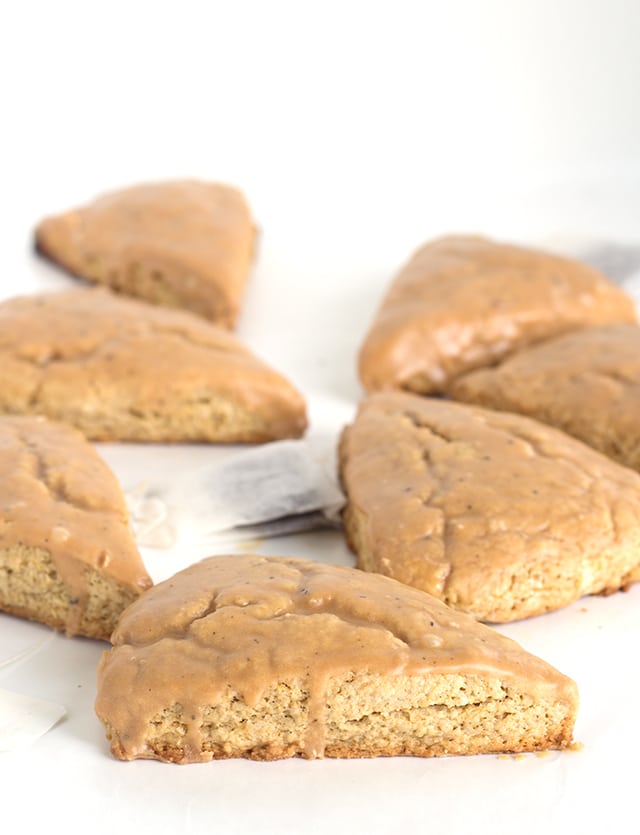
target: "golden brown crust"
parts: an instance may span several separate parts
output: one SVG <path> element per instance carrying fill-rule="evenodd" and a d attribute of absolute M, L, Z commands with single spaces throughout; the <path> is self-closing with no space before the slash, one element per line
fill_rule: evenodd
<path fill-rule="evenodd" d="M 35 246 L 37 251 L 66 269 L 71 275 L 108 286 L 115 291 L 165 306 L 184 308 L 229 328 L 235 324 L 253 256 L 255 228 L 246 200 L 240 191 L 230 186 L 191 180 L 136 185 L 104 195 L 85 206 L 41 221 L 35 230 Z"/>
<path fill-rule="evenodd" d="M 449 392 L 454 399 L 487 407 L 524 414 L 559 428 L 627 466 L 640 471 L 640 328 L 632 324 L 619 324 L 581 330 L 558 337 L 517 353 L 495 368 L 479 370 L 464 376 L 453 382 Z"/>
<path fill-rule="evenodd" d="M 115 477 L 93 449 L 76 430 L 38 418 L 2 416 L 0 420 L 0 609 L 14 615 L 40 621 L 68 633 L 108 639 L 122 610 L 152 584 L 130 531 L 125 501 Z"/>
<path fill-rule="evenodd" d="M 196 762 L 229 757 L 269 760 L 292 756 L 317 757 L 426 756 L 564 748 L 570 744 L 577 706 L 576 684 L 508 639 L 417 590 L 379 575 L 304 560 L 231 555 L 209 558 L 157 586 L 127 610 L 112 638 L 114 649 L 103 655 L 98 674 L 97 715 L 104 722 L 114 755 L 122 759 L 149 758 L 175 762 Z M 134 698 L 122 700 L 124 691 Z"/>
<path fill-rule="evenodd" d="M 348 542 L 357 554 L 360 568 L 386 574 L 435 595 L 450 605 L 485 621 L 502 622 L 533 616 L 565 605 L 586 594 L 611 592 L 627 585 L 636 575 L 640 561 L 640 476 L 566 435 L 526 417 L 401 393 L 378 393 L 363 403 L 353 424 L 345 431 L 340 448 L 341 475 L 348 499 L 344 519 Z"/>
<path fill-rule="evenodd" d="M 161 308 L 115 295 L 106 290 L 82 288 L 61 293 L 43 294 L 11 299 L 0 304 L 0 412 L 39 414 L 74 425 L 93 440 L 253 442 L 300 436 L 307 426 L 303 396 L 283 377 L 266 366 L 231 334 L 189 313 Z"/>
<path fill-rule="evenodd" d="M 633 302 L 626 294 L 590 267 L 557 256 L 473 237 L 449 236 L 432 242 L 419 249 L 397 276 L 389 288 L 361 348 L 359 359 L 360 378 L 367 391 L 403 388 L 423 394 L 444 392 L 450 381 L 472 369 L 491 365 L 522 347 L 577 328 L 614 322 L 635 322 L 637 318 Z"/>

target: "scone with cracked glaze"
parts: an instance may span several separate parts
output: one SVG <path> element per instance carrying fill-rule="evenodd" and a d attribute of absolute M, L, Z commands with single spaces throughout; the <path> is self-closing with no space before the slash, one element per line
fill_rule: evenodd
<path fill-rule="evenodd" d="M 533 751 L 569 746 L 579 700 L 574 682 L 512 641 L 424 593 L 382 576 L 308 560 L 240 554 L 212 557 L 194 565 L 153 588 L 125 612 L 99 665 L 96 713 L 105 725 L 113 754 L 120 759 L 150 758 L 185 764 L 235 756 L 266 760 L 295 756 L 316 757 L 430 756 Z"/>
<path fill-rule="evenodd" d="M 624 465 L 640 470 L 640 328 L 633 324 L 616 324 L 597 328 L 587 328 L 558 337 L 521 351 L 494 368 L 481 369 L 458 378 L 449 389 L 449 395 L 457 400 L 490 408 L 520 413 L 557 427 L 595 448 Z"/>
<path fill-rule="evenodd" d="M 130 528 L 125 500 L 116 478 L 93 447 L 75 429 L 40 418 L 28 416 L 0 416 L 0 611 L 41 622 L 72 635 L 80 635 L 108 640 L 123 609 L 152 585 L 146 571 Z"/>
<path fill-rule="evenodd" d="M 640 476 L 564 433 L 523 416 L 403 393 L 376 393 L 362 403 L 353 424 L 344 431 L 340 446 L 340 473 L 347 497 L 344 519 L 347 540 L 357 555 L 359 568 L 388 575 L 435 595 L 449 605 L 488 622 L 508 622 L 557 609 L 587 594 L 613 592 L 638 579 L 640 559 Z"/>
<path fill-rule="evenodd" d="M 359 356 L 359 374 L 365 390 L 402 389 L 424 394 L 443 393 L 455 378 L 473 369 L 492 365 L 521 348 L 578 328 L 618 322 L 637 322 L 637 315 L 633 299 L 603 275 L 587 265 L 549 253 L 472 236 L 451 235 L 427 243 L 413 255 L 392 281 L 363 342 Z"/>
<path fill-rule="evenodd" d="M 90 439 L 165 442 L 193 441 L 229 443 L 259 442 L 301 436 L 307 424 L 304 398 L 288 380 L 261 361 L 232 334 L 190 313 L 162 308 L 114 294 L 104 288 L 82 288 L 63 292 L 17 297 L 0 303 L 0 412 L 41 414 L 76 426 Z"/>

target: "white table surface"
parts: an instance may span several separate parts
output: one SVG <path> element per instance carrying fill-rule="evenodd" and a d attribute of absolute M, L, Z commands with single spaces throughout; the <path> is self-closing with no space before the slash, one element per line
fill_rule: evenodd
<path fill-rule="evenodd" d="M 564 610 L 500 629 L 577 680 L 582 698 L 575 738 L 583 747 L 577 751 L 507 758 L 492 756 L 450 759 L 255 763 L 231 761 L 183 767 L 147 762 L 120 763 L 113 760 L 93 709 L 96 664 L 106 644 L 60 636 L 41 626 L 0 614 L 0 662 L 32 646 L 35 651 L 17 663 L 0 668 L 0 687 L 61 703 L 69 715 L 28 749 L 0 754 L 3 814 L 19 813 L 24 824 L 67 819 L 89 821 L 93 833 L 110 832 L 123 819 L 129 831 L 158 832 L 252 832 L 352 832 L 389 833 L 435 819 L 443 832 L 487 832 L 590 831 L 597 821 L 602 828 L 625 820 L 636 782 L 634 763 L 640 740 L 640 727 L 634 718 L 640 682 L 636 648 L 640 631 L 640 587 L 610 597 L 584 599 Z M 337 432 L 352 415 L 359 393 L 351 365 L 371 298 L 364 271 L 343 291 L 334 283 L 312 293 L 295 272 L 267 270 L 269 250 L 258 262 L 249 291 L 240 334 L 298 382 L 308 397 L 313 432 Z M 152 447 L 110 444 L 99 447 L 126 489 L 165 481 L 224 452 L 211 447 L 183 446 Z M 349 565 L 354 563 L 338 531 L 321 531 L 244 545 L 262 553 L 296 555 Z M 153 579 L 160 580 L 206 553 L 179 543 L 170 550 L 142 549 Z M 20 287 L 15 281 L 12 290 L 62 287 L 71 282 L 23 251 Z"/>
<path fill-rule="evenodd" d="M 325 3 L 312 14 L 296 3 L 111 3 L 98 14 L 96 3 L 24 1 L 4 16 L 0 29 L 3 133 L 0 142 L 0 297 L 69 286 L 72 282 L 30 252 L 32 226 L 43 214 L 62 210 L 109 188 L 143 180 L 187 175 L 233 182 L 246 190 L 261 228 L 261 242 L 238 333 L 253 349 L 294 381 L 307 396 L 312 433 L 336 433 L 351 417 L 361 394 L 354 368 L 357 348 L 389 277 L 420 242 L 443 232 L 470 232 L 570 249 L 586 239 L 640 243 L 640 127 L 635 86 L 640 8 L 623 2 L 569 2 L 389 4 Z M 62 637 L 41 626 L 0 614 L 0 687 L 62 703 L 68 716 L 29 748 L 0 754 L 0 827 L 13 820 L 20 832 L 251 833 L 489 833 L 635 831 L 636 755 L 640 748 L 638 639 L 640 635 L 640 586 L 625 593 L 584 599 L 561 611 L 499 629 L 577 680 L 582 699 L 575 734 L 580 750 L 536 756 L 342 761 L 220 762 L 187 766 L 113 760 L 93 709 L 96 665 L 106 643 Z M 202 447 L 106 445 L 99 448 L 127 489 L 181 472 L 202 461 Z M 262 552 L 354 564 L 339 531 L 324 531 L 257 543 Z M 179 544 L 170 551 L 144 549 L 145 562 L 156 580 L 206 554 Z M 30 647 L 34 651 L 10 666 L 1 662 Z"/>

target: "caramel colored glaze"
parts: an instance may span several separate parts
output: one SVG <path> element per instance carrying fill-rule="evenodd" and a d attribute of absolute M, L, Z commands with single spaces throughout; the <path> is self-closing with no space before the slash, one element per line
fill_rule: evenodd
<path fill-rule="evenodd" d="M 591 325 L 637 321 L 633 300 L 592 268 L 557 256 L 493 242 L 481 238 L 452 236 L 439 239 L 422 247 L 398 274 L 385 296 L 362 346 L 359 359 L 360 378 L 367 391 L 402 387 L 423 394 L 443 392 L 452 379 L 475 368 L 491 365 L 522 347 L 568 331 Z"/>
<path fill-rule="evenodd" d="M 255 229 L 246 200 L 238 189 L 224 185 L 186 180 L 134 186 L 102 196 L 86 206 L 43 220 L 36 229 L 36 247 L 44 255 L 57 262 L 78 277 L 108 285 L 115 290 L 168 306 L 184 307 L 227 327 L 233 327 L 238 314 L 253 255 Z"/>
<path fill-rule="evenodd" d="M 72 429 L 37 417 L 1 416 L 0 421 L 0 550 L 22 547 L 43 549 L 49 553 L 70 596 L 78 604 L 71 607 L 66 627 L 68 634 L 75 634 L 88 599 L 86 567 L 95 569 L 138 595 L 152 584 L 143 564 L 129 526 L 127 509 L 117 480 L 98 454 L 79 433 Z"/>
<path fill-rule="evenodd" d="M 380 572 L 417 587 L 484 621 L 505 622 L 557 609 L 586 594 L 611 592 L 629 584 L 640 562 L 640 476 L 563 433 L 526 417 L 402 393 L 377 393 L 363 403 L 353 424 L 344 432 L 340 452 L 341 475 L 348 499 L 344 520 L 347 535 L 362 568 Z"/>
<path fill-rule="evenodd" d="M 310 713 L 303 753 L 310 758 L 324 755 L 326 688 L 330 679 L 353 670 L 392 676 L 454 672 L 469 672 L 526 682 L 526 692 L 575 704 L 575 683 L 510 640 L 423 593 L 382 576 L 305 560 L 242 555 L 210 557 L 153 588 L 126 610 L 112 638 L 114 648 L 103 655 L 98 672 L 97 714 L 117 740 L 114 748 L 123 759 L 156 755 L 144 743 L 152 723 L 165 707 L 178 704 L 187 720 L 184 762 L 211 760 L 211 754 L 203 750 L 200 727 L 203 708 L 229 699 L 229 693 L 254 706 L 266 690 L 277 683 L 304 679 L 310 694 Z"/>
<path fill-rule="evenodd" d="M 478 370 L 460 378 L 451 385 L 450 394 L 455 399 L 496 409 L 522 413 L 559 428 L 628 466 L 640 471 L 640 328 L 631 324 L 619 324 L 581 330 L 561 336 L 517 353 L 495 368 Z"/>
<path fill-rule="evenodd" d="M 187 312 L 164 309 L 113 294 L 105 289 L 82 289 L 14 298 L 0 304 L 0 411 L 16 413 L 39 413 L 75 425 L 93 440 L 264 440 L 301 435 L 306 427 L 305 403 L 301 395 L 284 377 L 267 367 L 230 333 Z M 226 436 L 219 438 L 219 428 L 208 412 L 208 402 L 222 402 Z M 185 403 L 196 415 L 195 427 L 183 426 L 173 416 Z M 126 435 L 112 430 L 109 423 L 113 414 L 124 416 Z M 236 413 L 245 423 L 235 430 Z M 146 421 L 157 421 L 146 435 Z"/>

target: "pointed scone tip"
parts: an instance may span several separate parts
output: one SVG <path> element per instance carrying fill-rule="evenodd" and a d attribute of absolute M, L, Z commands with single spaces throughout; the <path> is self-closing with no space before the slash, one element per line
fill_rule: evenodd
<path fill-rule="evenodd" d="M 391 283 L 362 345 L 359 357 L 359 375 L 365 390 L 404 389 L 424 394 L 444 392 L 451 380 L 473 369 L 494 364 L 502 358 L 527 345 L 536 343 L 561 333 L 592 325 L 638 321 L 633 300 L 601 274 L 587 265 L 554 255 L 471 236 L 450 236 L 430 242 L 417 251 Z"/>
<path fill-rule="evenodd" d="M 460 377 L 450 385 L 449 393 L 454 399 L 491 408 L 524 414 L 559 428 L 626 466 L 640 471 L 640 328 L 633 324 L 615 324 L 572 332 L 520 351 L 495 368 L 482 369 Z"/>
<path fill-rule="evenodd" d="M 377 393 L 362 403 L 353 424 L 344 431 L 340 447 L 340 471 L 347 498 L 344 521 L 346 535 L 362 569 L 383 573 L 435 595 L 449 605 L 488 622 L 509 622 L 561 608 L 586 594 L 609 593 L 627 586 L 636 576 L 640 559 L 640 475 L 555 429 L 522 416 L 403 393 Z"/>
<path fill-rule="evenodd" d="M 147 758 L 182 763 L 232 757 L 267 760 L 296 756 L 308 757 L 438 756 L 452 754 L 511 753 L 569 747 L 579 699 L 574 682 L 512 641 L 417 590 L 380 575 L 305 560 L 247 555 L 210 557 L 158 585 L 126 611 L 112 638 L 113 648 L 104 654 L 98 671 L 97 715 L 105 726 L 114 756 L 123 759 Z"/>
<path fill-rule="evenodd" d="M 44 623 L 69 635 L 80 635 L 108 640 L 122 611 L 151 585 L 129 525 L 125 501 L 116 478 L 91 445 L 74 429 L 36 417 L 0 416 L 0 609 L 11 614 Z"/>
<path fill-rule="evenodd" d="M 289 381 L 259 360 L 232 334 L 190 313 L 162 308 L 113 294 L 104 288 L 80 288 L 69 291 L 12 298 L 0 304 L 0 412 L 42 414 L 77 427 L 91 440 L 225 442 L 229 443 L 258 442 L 301 436 L 307 427 L 305 400 Z"/>
<path fill-rule="evenodd" d="M 254 254 L 256 230 L 246 198 L 238 189 L 227 185 L 193 180 L 177 180 L 136 185 L 103 195 L 82 207 L 42 220 L 35 229 L 35 249 L 74 276 L 111 287 L 115 291 L 164 306 L 186 309 L 228 328 L 235 326 Z"/>

